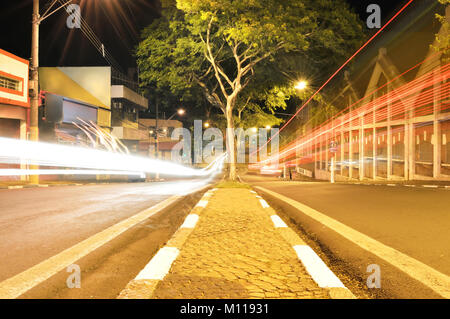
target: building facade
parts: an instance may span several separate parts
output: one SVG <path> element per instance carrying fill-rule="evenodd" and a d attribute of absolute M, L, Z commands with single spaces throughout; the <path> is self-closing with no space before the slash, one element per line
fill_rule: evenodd
<path fill-rule="evenodd" d="M 139 119 L 139 123 L 142 129 L 145 129 L 147 133 L 146 139 L 140 141 L 139 146 L 140 154 L 149 157 L 172 161 L 172 151 L 176 150 L 180 151 L 182 147 L 178 145 L 179 141 L 175 141 L 170 138 L 174 129 L 183 127 L 182 122 L 175 120 L 160 120 L 156 121 L 156 119 Z M 158 134 L 158 138 L 156 140 L 156 134 Z"/>
<path fill-rule="evenodd" d="M 27 126 L 30 106 L 28 90 L 29 90 L 29 62 L 6 51 L 0 49 L 0 137 L 27 139 Z"/>
<path fill-rule="evenodd" d="M 373 58 L 362 61 L 359 71 L 346 73 L 344 87 L 337 95 L 342 97 L 343 106 L 341 114 L 315 128 L 295 141 L 296 147 L 295 159 L 284 157 L 284 167 L 294 166 L 314 171 L 316 178 L 330 180 L 333 171 L 336 180 L 450 180 L 450 103 L 449 88 L 450 66 L 442 51 L 435 50 L 437 36 L 448 36 L 448 30 L 435 21 L 434 8 L 424 7 L 419 18 L 411 19 L 417 15 L 405 16 L 404 22 L 397 26 L 396 38 L 386 40 Z M 445 13 L 447 20 L 450 21 L 450 11 L 447 6 Z"/>
<path fill-rule="evenodd" d="M 139 110 L 148 108 L 148 100 L 135 91 L 136 89 L 132 81 L 122 78 L 118 78 L 115 71 L 110 67 L 41 67 L 40 72 L 40 85 L 42 97 L 41 123 L 40 127 L 43 138 L 48 140 L 75 144 L 92 143 L 92 138 L 99 137 L 92 133 L 90 138 L 84 129 L 88 122 L 103 132 L 99 134 L 110 134 L 123 142 L 130 152 L 137 152 L 139 140 L 146 138 L 145 132 L 139 130 L 138 119 Z"/>

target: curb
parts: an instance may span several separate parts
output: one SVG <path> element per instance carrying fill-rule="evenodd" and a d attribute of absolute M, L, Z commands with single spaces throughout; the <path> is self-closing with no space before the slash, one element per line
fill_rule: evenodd
<path fill-rule="evenodd" d="M 393 183 L 383 184 L 377 183 L 357 182 L 352 183 L 344 182 L 337 182 L 336 185 L 357 185 L 362 186 L 360 185 L 367 186 L 381 186 L 396 187 L 400 187 L 421 188 L 428 188 L 441 189 L 445 189 L 450 190 L 450 185 L 445 185 L 425 184 L 405 184 Z"/>
<path fill-rule="evenodd" d="M 340 280 L 329 268 L 318 255 L 314 252 L 312 248 L 305 243 L 276 213 L 260 195 L 252 190 L 250 192 L 255 195 L 261 204 L 262 208 L 265 209 L 279 233 L 288 243 L 293 248 L 296 253 L 298 258 L 305 268 L 308 273 L 316 283 L 320 287 L 328 290 L 329 296 L 333 299 L 356 299 L 352 292 L 347 288 L 344 285 Z"/>
<path fill-rule="evenodd" d="M 126 287 L 122 290 L 117 299 L 151 299 L 154 292 L 159 282 L 163 280 L 170 270 L 171 266 L 178 256 L 182 247 L 195 227 L 199 219 L 199 215 L 207 205 L 216 188 L 207 191 L 196 205 L 187 216 L 182 224 L 167 243 L 153 256 L 149 262 L 139 273 L 135 278 L 128 283 Z"/>

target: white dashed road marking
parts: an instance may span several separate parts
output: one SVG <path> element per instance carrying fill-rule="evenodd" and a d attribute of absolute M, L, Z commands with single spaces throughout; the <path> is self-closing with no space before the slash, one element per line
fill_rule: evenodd
<path fill-rule="evenodd" d="M 271 218 L 273 222 L 275 227 L 278 228 L 286 228 L 288 227 L 281 218 L 277 215 L 272 215 Z"/>
<path fill-rule="evenodd" d="M 196 206 L 198 207 L 202 207 L 205 208 L 207 206 L 208 202 L 207 200 L 200 200 Z"/>
<path fill-rule="evenodd" d="M 309 246 L 305 245 L 297 245 L 293 247 L 296 252 L 298 257 L 302 263 L 305 267 L 307 271 L 315 281 L 321 288 L 345 288 L 341 281 L 336 276 L 326 265 L 321 259 Z"/>
<path fill-rule="evenodd" d="M 268 208 L 270 207 L 267 202 L 263 199 L 259 199 L 260 202 L 263 208 Z"/>
<path fill-rule="evenodd" d="M 170 269 L 173 263 L 179 254 L 179 250 L 174 247 L 162 247 L 157 253 L 140 273 L 136 276 L 135 280 L 162 280 L 166 276 Z"/>
<path fill-rule="evenodd" d="M 200 217 L 196 214 L 189 214 L 186 218 L 184 222 L 180 227 L 181 228 L 195 228 L 195 226 L 199 218 Z"/>

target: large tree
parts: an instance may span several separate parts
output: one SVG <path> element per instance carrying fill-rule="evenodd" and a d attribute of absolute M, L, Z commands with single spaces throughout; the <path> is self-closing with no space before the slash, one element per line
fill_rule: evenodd
<path fill-rule="evenodd" d="M 361 23 L 343 0 L 169 0 L 163 3 L 163 16 L 143 31 L 143 39 L 137 50 L 137 54 L 143 83 L 156 83 L 160 87 L 169 86 L 173 92 L 200 88 L 209 103 L 220 109 L 226 118 L 227 130 L 226 138 L 230 167 L 230 179 L 236 179 L 235 164 L 235 138 L 233 133 L 235 125 L 235 115 L 244 114 L 245 105 L 256 106 L 250 103 L 245 104 L 243 96 L 252 96 L 245 90 L 258 77 L 266 77 L 266 90 L 291 85 L 281 66 L 288 56 L 290 62 L 284 65 L 295 65 L 295 61 L 307 61 L 319 69 L 326 70 L 347 55 L 360 43 L 362 31 Z"/>

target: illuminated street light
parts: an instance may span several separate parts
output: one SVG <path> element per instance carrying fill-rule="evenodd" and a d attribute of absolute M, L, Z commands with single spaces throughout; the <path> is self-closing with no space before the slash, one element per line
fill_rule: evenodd
<path fill-rule="evenodd" d="M 252 132 L 256 133 L 257 132 L 257 128 L 255 126 L 253 129 L 252 127 Z"/>
<path fill-rule="evenodd" d="M 267 130 L 271 129 L 271 127 L 272 126 L 268 125 L 265 127 Z"/>
<path fill-rule="evenodd" d="M 307 82 L 305 81 L 300 81 L 295 85 L 295 89 L 300 90 L 304 90 L 307 86 Z"/>
<path fill-rule="evenodd" d="M 184 115 L 187 112 L 183 109 L 181 108 L 179 109 L 166 120 L 171 120 L 174 116 L 178 114 L 180 116 Z"/>
<path fill-rule="evenodd" d="M 205 122 L 204 125 L 205 128 L 207 128 L 211 125 L 207 122 Z"/>

